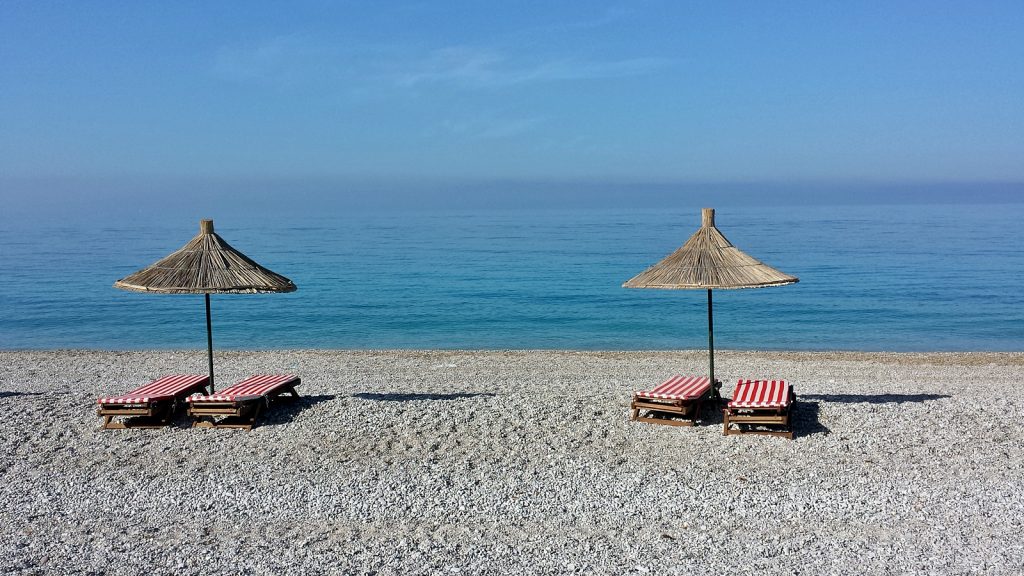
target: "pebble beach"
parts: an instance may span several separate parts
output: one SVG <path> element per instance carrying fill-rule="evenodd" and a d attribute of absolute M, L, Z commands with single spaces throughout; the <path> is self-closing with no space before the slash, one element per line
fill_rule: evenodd
<path fill-rule="evenodd" d="M 699 426 L 687 428 L 629 422 L 631 391 L 651 387 L 674 373 L 705 374 L 707 352 L 433 351 L 302 351 L 219 352 L 216 357 L 218 388 L 256 373 L 294 373 L 302 378 L 299 402 L 274 406 L 252 431 L 193 429 L 183 414 L 166 430 L 100 430 L 95 398 L 125 392 L 163 374 L 205 372 L 205 351 L 68 351 L 0 351 L 0 411 L 4 432 L 0 440 L 0 572 L 7 574 L 1000 574 L 1024 574 L 1024 406 L 1017 391 L 1024 362 L 1022 353 L 850 353 L 718 352 L 715 369 L 727 396 L 738 378 L 784 378 L 796 387 L 795 438 L 722 435 L 721 414 L 706 409 Z"/>

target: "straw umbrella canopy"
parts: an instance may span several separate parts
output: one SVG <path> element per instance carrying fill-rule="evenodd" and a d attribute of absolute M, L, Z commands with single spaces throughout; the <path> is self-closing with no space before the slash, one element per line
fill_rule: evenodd
<path fill-rule="evenodd" d="M 282 293 L 296 291 L 296 286 L 292 281 L 261 266 L 231 246 L 215 233 L 212 220 L 200 220 L 200 233 L 180 249 L 151 265 L 115 282 L 113 287 L 129 291 L 162 294 L 203 294 L 205 299 L 208 353 L 208 364 L 212 392 L 214 383 L 210 294 L 221 294 Z"/>
<path fill-rule="evenodd" d="M 684 289 L 707 289 L 708 319 L 709 375 L 714 387 L 716 397 L 719 384 L 715 379 L 714 366 L 713 310 L 712 289 L 729 289 L 756 288 L 796 283 L 799 279 L 769 266 L 736 248 L 715 226 L 714 209 L 705 207 L 702 211 L 702 225 L 679 249 L 623 284 L 625 288 Z"/>

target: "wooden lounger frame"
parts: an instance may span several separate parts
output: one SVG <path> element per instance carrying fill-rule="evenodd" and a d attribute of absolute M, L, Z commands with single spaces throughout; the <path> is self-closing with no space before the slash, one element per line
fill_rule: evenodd
<path fill-rule="evenodd" d="M 634 392 L 631 403 L 630 420 L 639 422 L 675 426 L 695 426 L 704 402 L 710 399 L 715 388 L 715 383 L 712 383 L 708 390 L 696 398 L 678 399 L 667 399 L 640 397 Z M 642 411 L 646 411 L 648 415 L 642 415 Z"/>
<path fill-rule="evenodd" d="M 675 426 L 694 426 L 698 417 L 704 401 L 710 397 L 710 391 L 697 399 L 687 400 L 663 400 L 633 397 L 631 404 L 631 420 L 634 421 Z M 640 410 L 648 411 L 647 415 L 641 415 Z"/>
<path fill-rule="evenodd" d="M 296 377 L 287 383 L 263 395 L 232 400 L 218 401 L 210 400 L 188 404 L 188 413 L 193 419 L 192 427 L 219 428 L 233 428 L 251 430 L 265 407 L 269 407 L 270 402 L 285 401 L 294 401 L 300 397 L 295 387 L 301 383 L 301 378 Z"/>
<path fill-rule="evenodd" d="M 107 404 L 101 404 L 97 411 L 97 415 L 104 418 L 101 429 L 126 429 L 130 428 L 149 429 L 157 429 L 166 427 L 170 425 L 177 410 L 187 396 L 197 393 L 206 393 L 210 378 L 206 378 L 187 388 L 178 393 L 175 397 L 144 402 L 131 402 Z M 126 420 L 113 420 L 117 417 L 124 417 Z"/>
<path fill-rule="evenodd" d="M 729 408 L 728 406 L 723 409 L 723 435 L 740 435 L 747 434 L 777 436 L 785 437 L 792 440 L 795 435 L 791 423 L 791 415 L 796 403 L 796 394 L 794 388 L 789 386 L 789 404 L 784 407 L 760 408 Z M 731 428 L 734 424 L 737 428 Z"/>

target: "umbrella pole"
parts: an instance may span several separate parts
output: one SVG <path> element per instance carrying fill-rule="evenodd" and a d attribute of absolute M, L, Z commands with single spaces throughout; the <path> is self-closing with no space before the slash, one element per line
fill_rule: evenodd
<path fill-rule="evenodd" d="M 715 378 L 714 363 L 714 348 L 713 325 L 713 313 L 712 290 L 708 288 L 707 292 L 708 302 L 708 331 L 709 353 L 709 376 L 712 383 L 712 399 L 717 401 L 721 399 L 719 392 L 720 385 Z"/>
<path fill-rule="evenodd" d="M 208 348 L 208 364 L 210 384 L 210 393 L 214 393 L 214 378 L 213 359 L 212 336 L 211 310 L 210 305 L 210 293 L 204 294 L 205 298 L 206 321 Z"/>

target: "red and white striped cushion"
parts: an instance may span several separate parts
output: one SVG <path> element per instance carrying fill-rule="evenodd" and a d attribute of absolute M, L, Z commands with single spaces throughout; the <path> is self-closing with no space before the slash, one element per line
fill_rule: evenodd
<path fill-rule="evenodd" d="M 783 408 L 790 404 L 789 384 L 782 380 L 739 380 L 732 399 L 727 406 L 731 408 Z"/>
<path fill-rule="evenodd" d="M 191 389 L 195 386 L 208 380 L 208 375 L 172 375 L 160 378 L 118 397 L 102 397 L 98 399 L 97 404 L 139 404 L 158 401 L 169 400 Z"/>
<path fill-rule="evenodd" d="M 297 379 L 296 375 L 280 375 L 256 375 L 231 386 L 217 393 L 205 396 L 196 394 L 187 398 L 188 402 L 228 402 L 262 396 L 273 391 L 277 388 L 288 384 Z"/>
<path fill-rule="evenodd" d="M 644 398 L 685 400 L 698 398 L 707 392 L 711 385 L 709 377 L 686 376 L 676 375 L 649 391 L 636 391 L 635 396 Z"/>

